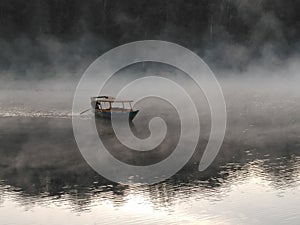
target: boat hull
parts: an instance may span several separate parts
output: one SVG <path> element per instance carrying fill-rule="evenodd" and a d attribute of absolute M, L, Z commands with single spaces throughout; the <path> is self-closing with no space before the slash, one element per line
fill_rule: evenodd
<path fill-rule="evenodd" d="M 132 111 L 128 112 L 128 111 L 123 112 L 115 111 L 107 111 L 95 110 L 94 113 L 95 113 L 95 117 L 100 118 L 111 119 L 112 115 L 113 116 L 117 118 L 126 118 L 126 117 L 131 121 L 133 120 L 139 111 L 139 110 Z"/>

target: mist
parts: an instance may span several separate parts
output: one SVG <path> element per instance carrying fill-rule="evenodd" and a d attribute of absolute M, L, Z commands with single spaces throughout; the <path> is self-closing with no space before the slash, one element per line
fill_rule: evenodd
<path fill-rule="evenodd" d="M 153 39 L 173 42 L 188 48 L 200 56 L 214 72 L 223 89 L 227 105 L 242 108 L 257 94 L 269 98 L 273 105 L 289 104 L 289 96 L 281 96 L 286 92 L 297 98 L 298 94 L 295 86 L 299 78 L 299 23 L 297 11 L 298 3 L 291 4 L 286 2 L 265 0 L 245 1 L 234 0 L 194 2 L 186 3 L 182 1 L 131 1 L 131 2 L 91 0 L 85 3 L 76 0 L 71 3 L 67 1 L 45 1 L 28 2 L 16 1 L 1 1 L 0 44 L 0 99 L 1 115 L 22 115 L 22 111 L 30 112 L 36 115 L 39 112 L 56 111 L 63 114 L 70 114 L 75 89 L 83 73 L 94 60 L 102 54 L 115 47 L 132 41 Z M 131 80 L 133 77 L 144 76 L 147 69 L 128 72 L 120 77 Z M 167 72 L 177 74 L 176 69 L 157 71 L 148 71 L 148 74 L 155 73 L 160 76 Z M 182 78 L 181 83 L 189 83 Z M 239 99 L 235 98 L 238 92 Z"/>

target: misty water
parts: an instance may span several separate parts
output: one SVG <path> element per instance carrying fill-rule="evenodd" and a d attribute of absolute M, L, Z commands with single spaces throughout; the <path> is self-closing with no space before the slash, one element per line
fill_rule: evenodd
<path fill-rule="evenodd" d="M 0 206 L 1 224 L 166 224 L 299 224 L 300 188 L 300 141 L 299 96 L 296 88 L 280 88 L 274 84 L 265 89 L 263 84 L 256 83 L 255 88 L 239 87 L 239 96 L 229 83 L 223 82 L 224 94 L 227 102 L 228 122 L 224 143 L 217 157 L 209 168 L 203 172 L 198 172 L 198 164 L 207 141 L 209 129 L 209 120 L 205 112 L 199 114 L 201 121 L 201 136 L 195 153 L 185 167 L 172 177 L 160 183 L 151 185 L 123 185 L 109 181 L 92 170 L 82 157 L 74 139 L 70 111 L 60 106 L 71 96 L 65 95 L 50 104 L 41 101 L 41 110 L 34 109 L 33 103 L 30 110 L 20 103 L 18 107 L 2 107 L 0 122 L 0 159 Z M 149 119 L 155 115 L 164 118 L 169 128 L 166 139 L 161 146 L 151 153 L 147 152 L 136 153 L 118 143 L 109 121 L 95 120 L 99 136 L 114 156 L 128 163 L 139 165 L 155 163 L 169 155 L 177 142 L 178 134 L 176 127 L 178 117 L 172 116 L 172 107 L 149 99 L 136 105 L 141 111 L 130 126 L 134 134 L 141 138 L 147 137 L 149 133 L 147 126 Z M 33 95 L 49 95 L 49 93 L 33 89 Z M 87 113 L 82 120 L 93 121 L 91 114 Z M 150 111 L 154 103 L 160 105 L 159 110 Z M 53 107 L 54 102 L 57 110 L 47 109 L 47 105 Z M 19 100 L 14 95 L 14 103 Z"/>
<path fill-rule="evenodd" d="M 254 224 L 300 224 L 300 95 L 297 78 L 271 77 L 265 70 L 266 78 L 244 76 L 219 79 L 225 98 L 227 114 L 227 125 L 224 142 L 215 160 L 205 171 L 199 172 L 198 167 L 209 137 L 211 123 L 209 106 L 203 94 L 180 72 L 163 68 L 163 76 L 172 79 L 183 87 L 193 99 L 199 114 L 201 128 L 199 142 L 191 159 L 178 173 L 159 183 L 150 185 L 133 184 L 127 185 L 112 182 L 95 172 L 84 159 L 78 148 L 74 137 L 72 125 L 72 102 L 77 81 L 58 79 L 27 82 L 8 80 L 0 83 L 0 213 L 1 217 L 0 224 L 43 224 L 47 225 L 62 224 Z M 160 145 L 151 151 L 138 152 L 124 146 L 115 135 L 109 120 L 95 119 L 90 111 L 80 117 L 83 123 L 95 123 L 99 137 L 113 156 L 121 161 L 133 165 L 148 165 L 156 163 L 168 157 L 177 145 L 180 132 L 180 123 L 178 113 L 166 100 L 153 97 L 137 102 L 133 107 L 141 111 L 130 125 L 131 132 L 138 138 L 145 138 L 150 135 L 149 122 L 153 117 L 161 117 L 167 124 L 167 135 Z M 131 80 L 135 80 L 135 75 L 122 76 L 125 70 L 110 81 L 118 90 Z M 137 67 L 135 74 L 159 75 L 153 66 L 147 71 Z M 107 93 L 113 95 L 110 88 L 106 88 Z M 85 105 L 91 105 L 88 98 Z"/>

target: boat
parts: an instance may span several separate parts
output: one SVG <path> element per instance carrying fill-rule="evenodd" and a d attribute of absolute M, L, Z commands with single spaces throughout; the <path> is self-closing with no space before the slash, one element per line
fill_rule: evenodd
<path fill-rule="evenodd" d="M 98 96 L 96 97 L 91 97 L 91 105 L 96 117 L 111 119 L 111 116 L 118 118 L 119 117 L 128 117 L 131 122 L 135 117 L 139 111 L 140 110 L 135 110 L 133 109 L 132 104 L 133 100 L 117 100 L 113 97 L 109 96 Z"/>

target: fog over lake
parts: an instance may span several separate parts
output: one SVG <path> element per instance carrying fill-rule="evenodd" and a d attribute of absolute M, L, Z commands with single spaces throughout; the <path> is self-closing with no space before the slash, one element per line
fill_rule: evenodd
<path fill-rule="evenodd" d="M 239 224 L 297 224 L 300 218 L 298 213 L 300 181 L 299 171 L 300 123 L 300 95 L 296 82 L 297 78 L 281 79 L 271 76 L 266 79 L 231 79 L 230 77 L 219 80 L 225 98 L 228 118 L 225 139 L 217 157 L 205 172 L 198 172 L 198 165 L 209 137 L 210 125 L 209 109 L 204 96 L 191 82 L 183 82 L 181 77 L 185 75 L 179 71 L 170 70 L 170 66 L 161 66 L 158 73 L 156 66 L 135 65 L 116 74 L 116 78 L 110 82 L 115 84 L 129 82 L 132 78 L 120 79 L 128 74 L 128 70 L 133 74 L 144 75 L 153 74 L 173 79 L 187 89 L 196 101 L 201 127 L 201 133 L 198 145 L 194 154 L 185 167 L 172 177 L 158 184 L 150 185 L 123 185 L 112 182 L 99 175 L 89 167 L 81 155 L 74 138 L 71 119 L 71 107 L 74 90 L 71 82 L 64 86 L 54 81 L 38 82 L 35 89 L 1 90 L 7 95 L 1 95 L 1 126 L 0 147 L 1 169 L 1 201 L 0 213 L 8 223 L 19 224 L 56 224 L 61 223 L 82 224 L 86 223 L 105 224 L 120 223 L 124 224 L 143 223 L 149 224 L 162 223 L 177 224 L 181 223 L 194 224 L 218 223 Z M 166 121 L 168 128 L 166 137 L 160 146 L 149 152 L 136 152 L 122 145 L 115 136 L 110 121 L 98 119 L 96 123 L 99 136 L 114 157 L 124 162 L 136 165 L 149 165 L 168 157 L 178 142 L 180 123 L 175 109 L 165 101 L 155 98 L 147 98 L 134 105 L 141 111 L 131 125 L 132 132 L 140 139 L 149 136 L 148 120 L 158 115 Z M 85 122 L 94 120 L 90 111 L 81 116 Z M 15 212 L 22 216 L 16 217 Z"/>

